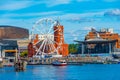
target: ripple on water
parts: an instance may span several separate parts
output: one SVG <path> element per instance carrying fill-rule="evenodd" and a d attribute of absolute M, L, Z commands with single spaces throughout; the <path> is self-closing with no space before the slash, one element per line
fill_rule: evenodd
<path fill-rule="evenodd" d="M 120 64 L 111 64 L 107 65 L 106 63 L 106 65 L 102 64 L 89 64 L 85 65 L 73 65 L 63 66 L 59 67 L 61 66 L 44 65 L 33 65 L 27 66 L 27 70 L 23 72 L 16 72 L 14 71 L 14 67 L 8 67 L 0 68 L 0 80 L 120 80 L 120 73 L 119 75 L 120 69 Z"/>

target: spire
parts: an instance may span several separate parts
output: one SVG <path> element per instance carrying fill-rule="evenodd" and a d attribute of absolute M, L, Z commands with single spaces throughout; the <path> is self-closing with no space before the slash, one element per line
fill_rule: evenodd
<path fill-rule="evenodd" d="M 54 21 L 56 21 L 55 26 L 59 26 L 60 24 L 59 20 L 60 22 L 60 18 L 58 16 L 57 20 Z"/>

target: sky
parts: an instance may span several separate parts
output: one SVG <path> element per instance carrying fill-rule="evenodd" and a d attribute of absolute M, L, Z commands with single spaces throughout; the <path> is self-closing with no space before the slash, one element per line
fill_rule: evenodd
<path fill-rule="evenodd" d="M 34 26 L 36 21 L 43 18 L 51 18 L 54 20 L 55 20 L 59 19 L 60 23 L 60 24 L 64 26 L 64 32 L 65 42 L 68 43 L 74 43 L 74 40 L 84 40 L 84 36 L 92 29 L 90 28 L 96 28 L 94 29 L 98 30 L 102 28 L 113 28 L 115 33 L 120 33 L 120 0 L 1 0 L 0 3 L 0 25 L 7 25 L 16 26 L 29 29 L 29 33 L 30 32 L 32 31 L 32 27 Z"/>

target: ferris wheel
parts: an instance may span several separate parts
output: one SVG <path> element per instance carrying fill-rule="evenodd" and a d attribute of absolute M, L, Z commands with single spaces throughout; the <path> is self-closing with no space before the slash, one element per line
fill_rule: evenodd
<path fill-rule="evenodd" d="M 58 22 L 53 20 L 49 18 L 45 18 L 38 20 L 34 25 L 32 28 L 32 34 L 31 39 L 34 40 L 35 38 L 36 33 L 38 35 L 38 39 L 37 43 L 34 44 L 35 52 L 36 50 L 36 55 L 40 55 L 55 54 L 59 54 L 60 46 L 61 48 L 62 40 L 61 42 L 62 39 L 59 40 L 61 41 L 58 42 L 54 39 L 56 38 L 60 38 L 61 36 L 60 35 L 58 36 L 54 35 L 55 33 L 61 30 L 61 28 L 53 29 L 55 28 L 53 27 L 58 25 Z M 56 45 L 58 46 L 55 46 Z"/>

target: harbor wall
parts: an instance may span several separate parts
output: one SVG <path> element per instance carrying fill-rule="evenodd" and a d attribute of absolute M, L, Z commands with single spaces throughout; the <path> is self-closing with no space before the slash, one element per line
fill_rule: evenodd
<path fill-rule="evenodd" d="M 32 59 L 40 64 L 45 65 L 49 65 L 53 63 L 51 62 L 54 62 L 56 60 L 67 60 L 65 61 L 69 64 L 75 64 L 88 63 L 94 63 L 98 61 L 103 60 L 99 57 L 63 57 L 59 58 L 45 58 L 41 59 L 37 58 Z"/>

